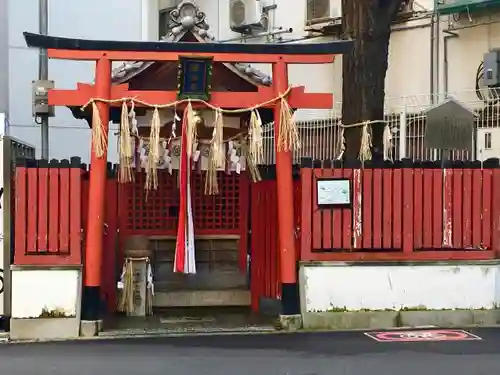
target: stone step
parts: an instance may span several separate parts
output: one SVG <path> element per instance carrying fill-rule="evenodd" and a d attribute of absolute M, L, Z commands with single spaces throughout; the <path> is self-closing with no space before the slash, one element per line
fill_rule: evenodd
<path fill-rule="evenodd" d="M 251 301 L 250 290 L 232 289 L 234 290 L 203 290 L 181 291 L 156 291 L 153 302 L 153 307 L 157 308 L 180 307 L 194 307 L 217 306 L 249 306 Z"/>

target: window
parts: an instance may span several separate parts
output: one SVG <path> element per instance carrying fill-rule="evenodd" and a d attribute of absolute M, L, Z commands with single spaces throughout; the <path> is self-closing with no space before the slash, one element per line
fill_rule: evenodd
<path fill-rule="evenodd" d="M 484 149 L 488 150 L 492 148 L 492 133 L 490 132 L 486 132 L 488 133 L 484 133 Z"/>

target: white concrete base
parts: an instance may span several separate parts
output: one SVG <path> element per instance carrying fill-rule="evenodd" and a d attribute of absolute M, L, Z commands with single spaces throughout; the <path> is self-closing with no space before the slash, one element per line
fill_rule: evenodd
<path fill-rule="evenodd" d="M 378 329 L 400 327 L 415 327 L 429 325 L 443 326 L 494 325 L 500 323 L 500 261 L 479 261 L 477 262 L 389 263 L 333 262 L 314 262 L 302 264 L 300 270 L 301 311 L 304 329 Z"/>
<path fill-rule="evenodd" d="M 79 319 L 75 318 L 46 318 L 28 319 L 12 318 L 10 325 L 10 339 L 14 341 L 19 340 L 50 340 L 73 339 L 78 339 L 80 328 Z"/>
<path fill-rule="evenodd" d="M 477 262 L 392 263 L 371 263 L 321 262 L 305 263 L 301 265 L 300 274 L 301 312 L 381 311 L 386 310 L 419 310 L 494 309 L 500 306 L 500 261 L 479 261 Z"/>
<path fill-rule="evenodd" d="M 99 320 L 95 321 L 81 321 L 80 326 L 80 336 L 83 337 L 93 337 L 98 336 L 101 331 L 102 333 L 103 327 L 103 322 L 102 320 Z"/>
<path fill-rule="evenodd" d="M 81 266 L 11 266 L 12 276 L 12 315 L 10 325 L 11 340 L 44 340 L 78 338 L 80 330 L 81 282 Z"/>

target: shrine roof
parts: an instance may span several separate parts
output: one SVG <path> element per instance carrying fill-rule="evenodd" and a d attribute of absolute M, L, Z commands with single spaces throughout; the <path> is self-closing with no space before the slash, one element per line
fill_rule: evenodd
<path fill-rule="evenodd" d="M 215 38 L 209 31 L 210 28 L 206 21 L 205 13 L 201 12 L 197 5 L 193 2 L 189 0 L 183 0 L 175 9 L 170 12 L 171 19 L 167 35 L 161 37 L 160 41 L 166 43 L 177 43 L 182 41 L 189 32 L 198 43 L 218 43 Z M 261 85 L 268 86 L 273 82 L 270 76 L 254 68 L 247 63 L 222 63 L 232 72 L 252 84 L 257 86 Z M 126 62 L 113 70 L 112 82 L 117 84 L 124 83 L 136 76 L 158 62 L 150 62 L 138 61 L 136 62 Z"/>

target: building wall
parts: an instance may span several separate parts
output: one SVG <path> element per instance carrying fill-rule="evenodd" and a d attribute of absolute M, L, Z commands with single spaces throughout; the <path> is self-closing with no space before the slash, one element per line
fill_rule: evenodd
<path fill-rule="evenodd" d="M 416 112 L 428 108 L 434 101 L 442 100 L 447 92 L 475 108 L 485 105 L 475 94 L 476 72 L 485 52 L 494 48 L 500 48 L 500 16 L 498 11 L 488 10 L 487 15 L 472 14 L 468 17 L 456 17 L 441 16 L 439 23 L 439 32 L 432 44 L 431 15 L 433 10 L 434 0 L 417 0 L 414 9 L 419 15 L 411 21 L 394 25 L 390 46 L 389 67 L 386 78 L 386 110 L 399 113 L 403 108 L 409 112 Z M 338 57 L 334 64 L 314 67 L 313 74 L 310 66 L 290 66 L 290 83 L 295 84 L 306 84 L 309 91 L 316 92 L 325 91 L 334 93 L 336 101 L 334 110 L 338 116 L 342 97 L 342 58 Z M 284 41 L 305 38 L 306 0 L 260 0 L 263 5 L 277 4 L 277 9 L 270 12 L 271 27 L 294 28 L 293 33 L 282 35 Z M 229 0 L 206 0 L 197 2 L 207 16 L 213 34 L 220 40 L 235 38 L 240 35 L 231 31 L 229 25 Z M 323 111 L 303 111 L 299 111 L 299 119 L 304 120 L 318 119 L 330 115 Z M 500 137 L 493 129 L 491 150 L 483 150 L 484 155 L 491 154 L 493 149 L 500 149 Z M 175 0 L 159 0 L 158 5 L 165 8 L 174 5 Z M 303 43 L 319 42 L 332 37 L 322 37 L 296 41 Z M 432 65 L 431 61 L 431 46 L 434 45 L 436 59 Z M 339 13 L 341 0 L 331 0 Z M 484 148 L 480 141 L 483 137 L 478 137 L 478 149 Z M 250 42 L 265 42 L 265 39 L 254 39 Z M 431 85 L 431 70 L 434 70 L 434 81 Z M 456 36 L 451 36 L 445 30 L 451 30 Z M 267 71 L 271 68 L 259 66 L 263 70 Z"/>
<path fill-rule="evenodd" d="M 440 23 L 439 43 L 439 64 L 434 64 L 434 72 L 439 71 L 439 81 L 431 85 L 431 38 L 430 15 L 434 0 L 418 0 L 415 10 L 421 11 L 419 19 L 395 25 L 391 39 L 389 65 L 386 81 L 386 110 L 400 112 L 402 108 L 413 113 L 431 104 L 431 92 L 451 93 L 472 107 L 483 106 L 482 101 L 477 98 L 474 90 L 476 71 L 484 53 L 490 49 L 500 47 L 500 16 L 493 11 L 487 16 L 460 17 L 458 21 L 451 22 L 454 33 L 459 36 L 450 37 L 443 31 L 450 28 L 449 17 L 443 16 Z M 36 146 L 39 152 L 40 140 L 40 129 L 31 116 L 31 80 L 36 79 L 38 72 L 38 51 L 26 49 L 22 35 L 23 31 L 38 32 L 38 0 L 0 0 L 0 17 L 6 18 L 0 24 L 0 50 L 9 52 L 0 54 L 0 111 L 6 111 L 11 125 L 10 131 L 12 135 Z M 179 0 L 89 0 L 69 3 L 64 0 L 51 0 L 49 12 L 49 34 L 85 38 L 127 40 L 147 39 L 154 40 L 158 38 L 158 10 L 174 6 Z M 58 159 L 80 154 L 87 161 L 89 153 L 90 132 L 86 123 L 73 119 L 68 109 L 58 107 L 55 118 L 50 121 L 50 156 Z M 340 56 L 334 64 L 312 67 L 296 65 L 290 67 L 290 83 L 306 85 L 310 92 L 334 92 L 336 102 L 334 110 L 338 113 L 342 97 L 342 60 Z M 284 41 L 299 43 L 311 43 L 326 40 L 332 37 L 305 39 L 306 0 L 260 0 L 263 5 L 277 4 L 277 9 L 270 12 L 270 23 L 273 28 L 293 28 L 293 32 L 281 36 Z M 198 0 L 198 4 L 206 14 L 211 33 L 219 40 L 236 39 L 239 35 L 229 29 L 229 0 Z M 91 81 L 93 77 L 93 64 L 59 61 L 51 61 L 49 67 L 49 77 L 55 80 L 58 88 L 69 88 L 78 81 Z M 331 111 L 303 110 L 297 115 L 300 120 L 320 119 L 331 115 Z M 483 155 L 500 149 L 500 135 L 492 130 L 492 146 L 490 150 L 484 150 Z M 115 160 L 116 142 L 110 140 L 110 160 Z M 257 66 L 268 73 L 271 66 Z M 267 42 L 264 37 L 250 42 Z M 480 136 L 478 140 L 479 149 L 484 136 Z M 332 0 L 338 8 L 341 0 Z"/>

